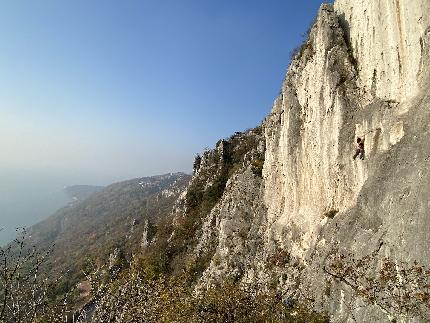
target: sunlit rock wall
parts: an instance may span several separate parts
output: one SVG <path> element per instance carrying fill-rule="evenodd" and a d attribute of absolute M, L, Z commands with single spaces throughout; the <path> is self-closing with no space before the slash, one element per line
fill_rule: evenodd
<path fill-rule="evenodd" d="M 308 40 L 290 66 L 280 96 L 276 99 L 272 112 L 265 121 L 266 137 L 266 161 L 264 167 L 265 189 L 265 202 L 268 208 L 268 224 L 267 241 L 278 241 L 292 249 L 293 254 L 303 258 L 308 250 L 313 246 L 321 228 L 326 223 L 328 214 L 341 213 L 355 205 L 359 193 L 368 176 L 369 160 L 398 143 L 405 133 L 401 116 L 411 108 L 411 101 L 406 99 L 419 92 L 419 85 L 427 71 L 429 34 L 426 34 L 430 13 L 428 1 L 405 1 L 387 1 L 339 1 L 333 6 L 323 5 Z M 364 161 L 351 159 L 355 149 L 356 137 L 365 138 L 366 157 Z M 374 69 L 378 70 L 376 83 L 372 73 Z M 366 27 L 376 31 L 368 36 Z M 374 57 L 376 51 L 386 58 Z M 404 49 L 398 57 L 397 47 Z M 391 61 L 399 59 L 395 67 Z"/>
<path fill-rule="evenodd" d="M 353 54 L 358 64 L 361 85 L 375 95 L 385 100 L 395 100 L 400 102 L 417 94 L 419 74 L 424 67 L 425 43 L 425 37 L 430 31 L 430 1 L 426 0 L 337 0 L 334 6 L 336 12 L 339 16 L 347 32 L 348 40 L 353 50 Z"/>
<path fill-rule="evenodd" d="M 281 94 L 275 102 L 273 110 L 265 122 L 267 148 L 264 175 L 266 181 L 265 202 L 268 207 L 268 216 L 269 226 L 268 239 L 280 241 L 285 245 L 289 245 L 295 255 L 302 256 L 312 246 L 321 227 L 326 221 L 325 213 L 332 211 L 343 211 L 355 203 L 357 193 L 367 177 L 366 162 L 352 160 L 354 148 L 355 125 L 354 112 L 361 107 L 356 98 L 360 91 L 355 85 L 356 72 L 338 19 L 330 5 L 323 5 L 320 10 L 317 21 L 310 33 L 310 38 L 292 64 L 288 72 Z"/>

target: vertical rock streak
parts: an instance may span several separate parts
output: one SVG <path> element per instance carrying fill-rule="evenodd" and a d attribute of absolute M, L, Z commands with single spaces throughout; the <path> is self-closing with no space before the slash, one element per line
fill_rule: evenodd
<path fill-rule="evenodd" d="M 315 25 L 311 31 L 309 40 L 303 46 L 300 55 L 294 59 L 287 75 L 283 88 L 283 92 L 276 102 L 272 113 L 265 122 L 267 147 L 264 174 L 266 183 L 265 202 L 268 207 L 268 215 L 270 236 L 286 245 L 290 245 L 294 254 L 304 259 L 304 254 L 314 243 L 320 228 L 326 220 L 324 214 L 333 210 L 342 211 L 354 204 L 357 193 L 367 176 L 365 163 L 355 164 L 351 159 L 351 152 L 354 148 L 345 139 L 349 137 L 353 143 L 354 136 L 351 117 L 359 106 L 355 91 L 356 72 L 345 42 L 344 33 L 331 6 L 323 5 Z M 299 234 L 288 229 L 292 224 L 300 230 Z M 283 115 L 281 122 L 278 115 Z"/>
<path fill-rule="evenodd" d="M 351 1 L 347 0 L 337 0 L 334 5 L 336 12 L 348 27 L 349 33 L 349 41 L 353 49 L 353 52 L 359 63 L 359 74 L 362 85 L 367 89 L 371 88 L 375 72 L 376 95 L 382 99 L 401 102 L 416 95 L 419 88 L 419 80 L 418 75 L 421 68 L 422 55 L 420 42 L 430 24 L 430 2 L 426 0 L 376 0 L 372 1 L 366 0 Z"/>

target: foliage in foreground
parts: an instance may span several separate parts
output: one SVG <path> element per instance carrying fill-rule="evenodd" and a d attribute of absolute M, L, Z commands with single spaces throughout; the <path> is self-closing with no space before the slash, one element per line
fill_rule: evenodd
<path fill-rule="evenodd" d="M 97 301 L 95 313 L 91 320 L 95 322 L 231 322 L 310 322 L 328 322 L 327 318 L 302 306 L 284 305 L 281 298 L 273 292 L 259 293 L 243 290 L 236 284 L 229 282 L 212 288 L 200 294 L 193 293 L 188 283 L 189 279 L 184 275 L 173 278 L 160 277 L 154 280 L 148 280 L 143 275 L 127 273 L 127 277 L 114 283 L 109 291 Z"/>
<path fill-rule="evenodd" d="M 397 261 L 387 258 L 382 259 L 378 270 L 375 272 L 373 260 L 376 259 L 376 255 L 377 251 L 367 256 L 357 259 L 351 254 L 346 255 L 336 251 L 328 257 L 326 266 L 323 268 L 326 273 L 337 280 L 342 282 L 351 288 L 353 292 L 367 303 L 375 305 L 381 309 L 387 316 L 393 318 L 398 321 L 406 317 L 415 317 L 426 321 L 430 321 L 430 268 L 421 265 L 416 262 L 410 264 L 397 260 Z"/>
<path fill-rule="evenodd" d="M 30 248 L 25 248 L 26 229 L 17 229 L 18 233 L 18 237 L 11 243 L 4 247 L 0 247 L 0 322 L 57 322 L 64 321 L 70 311 L 69 303 L 76 295 L 77 289 L 73 287 L 68 289 L 63 293 L 58 294 L 58 290 L 64 287 L 64 281 L 62 276 L 55 280 L 51 280 L 46 274 L 41 271 L 41 267 L 45 262 L 52 250 L 52 248 L 42 251 L 38 250 L 34 247 Z"/>

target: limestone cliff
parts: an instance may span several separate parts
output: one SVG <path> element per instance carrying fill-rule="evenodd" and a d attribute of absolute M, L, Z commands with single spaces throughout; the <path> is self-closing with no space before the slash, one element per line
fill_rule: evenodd
<path fill-rule="evenodd" d="M 230 277 L 246 285 L 277 286 L 284 296 L 309 299 L 316 309 L 328 312 L 334 321 L 383 322 L 391 320 L 422 322 L 430 319 L 430 306 L 428 281 L 430 260 L 429 230 L 430 226 L 429 130 L 430 2 L 426 0 L 337 0 L 334 5 L 322 5 L 308 39 L 293 60 L 272 111 L 262 124 L 264 138 L 256 140 L 242 164 L 231 171 L 221 198 L 203 220 L 201 229 L 197 233 L 199 242 L 193 250 L 194 259 L 209 255 L 208 265 L 198 283 L 197 290 Z M 356 137 L 365 138 L 365 160 L 353 160 Z M 257 153 L 265 153 L 261 177 L 253 171 Z M 206 160 L 199 165 L 192 181 L 198 181 L 203 170 L 210 168 L 211 163 Z M 184 206 L 177 209 L 178 219 L 188 212 Z"/>

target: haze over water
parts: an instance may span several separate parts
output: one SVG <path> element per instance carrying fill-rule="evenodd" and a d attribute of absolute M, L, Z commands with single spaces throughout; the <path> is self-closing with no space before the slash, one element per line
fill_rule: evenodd
<path fill-rule="evenodd" d="M 66 205 L 70 200 L 63 190 L 65 186 L 80 184 L 85 184 L 90 180 L 90 184 L 97 184 L 106 185 L 117 179 L 111 178 L 102 178 L 85 174 L 80 175 L 63 172 L 44 170 L 0 169 L 0 228 L 4 228 L 0 233 L 0 244 L 3 244 L 15 238 L 15 229 L 18 227 L 28 227 L 44 219 L 53 213 L 58 209 Z"/>

